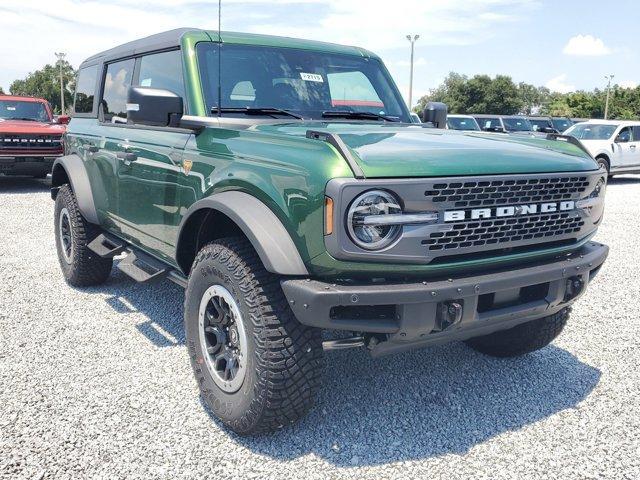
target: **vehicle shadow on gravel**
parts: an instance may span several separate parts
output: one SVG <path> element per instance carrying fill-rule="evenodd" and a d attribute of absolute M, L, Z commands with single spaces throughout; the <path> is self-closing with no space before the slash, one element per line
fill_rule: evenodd
<path fill-rule="evenodd" d="M 24 177 L 0 176 L 0 196 L 6 194 L 28 194 L 42 192 L 48 192 L 51 187 L 51 183 L 50 178 L 46 179 L 37 179 L 29 177 Z"/>
<path fill-rule="evenodd" d="M 552 346 L 518 359 L 493 359 L 474 352 L 461 343 L 454 344 L 378 359 L 369 358 L 363 351 L 331 352 L 327 354 L 323 388 L 316 408 L 301 422 L 272 435 L 250 438 L 233 435 L 235 441 L 256 453 L 285 461 L 312 453 L 336 465 L 345 467 L 375 465 L 421 459 L 448 454 L 463 454 L 475 446 L 507 431 L 517 430 L 567 409 L 575 408 L 598 384 L 602 372 L 582 362 L 565 350 Z"/>
<path fill-rule="evenodd" d="M 640 176 L 632 175 L 634 176 L 629 175 L 625 176 L 618 176 L 609 178 L 607 182 L 608 186 L 636 184 L 640 183 Z"/>
<path fill-rule="evenodd" d="M 373 360 L 362 350 L 333 351 L 325 354 L 324 384 L 318 395 L 316 407 L 300 422 L 273 434 L 254 437 L 240 437 L 229 430 L 202 404 L 213 422 L 227 433 L 232 440 L 258 454 L 285 461 L 312 454 L 336 465 L 345 467 L 375 465 L 467 452 L 475 446 L 505 432 L 517 430 L 568 409 L 576 408 L 598 384 L 601 374 L 599 370 L 582 362 L 565 350 L 552 345 L 532 354 L 517 359 L 498 359 L 480 355 L 460 342 Z M 138 311 L 149 319 L 137 325 L 138 331 L 159 347 L 179 346 L 185 343 L 182 317 L 184 296 L 181 288 L 168 281 L 158 282 L 152 286 L 136 283 L 114 268 L 111 280 L 95 290 L 108 295 L 106 302 L 115 310 L 124 315 Z"/>

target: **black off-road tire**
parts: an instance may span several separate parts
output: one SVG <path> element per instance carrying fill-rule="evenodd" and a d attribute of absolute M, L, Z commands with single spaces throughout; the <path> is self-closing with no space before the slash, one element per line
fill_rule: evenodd
<path fill-rule="evenodd" d="M 56 248 L 60 265 L 66 282 L 74 287 L 84 287 L 98 285 L 104 283 L 110 275 L 112 268 L 112 259 L 103 259 L 90 250 L 87 246 L 101 232 L 98 227 L 86 221 L 80 212 L 75 196 L 69 185 L 65 184 L 58 191 L 55 204 L 55 232 Z M 66 210 L 68 214 L 72 246 L 68 260 L 63 252 L 64 247 L 60 227 L 61 213 Z"/>
<path fill-rule="evenodd" d="M 280 286 L 278 276 L 267 271 L 250 243 L 240 236 L 218 240 L 203 247 L 197 255 L 189 277 L 185 297 L 185 326 L 187 346 L 195 376 L 204 402 L 223 423 L 239 434 L 246 435 L 265 433 L 295 422 L 310 410 L 320 384 L 323 362 L 323 355 L 320 330 L 303 326 L 293 315 Z M 216 384 L 204 355 L 199 329 L 200 304 L 206 291 L 215 285 L 223 286 L 231 295 L 239 308 L 247 340 L 246 369 L 241 386 L 234 392 L 225 391 Z"/>
<path fill-rule="evenodd" d="M 546 346 L 561 333 L 569 318 L 570 308 L 566 308 L 555 314 L 527 322 L 507 330 L 495 332 L 491 334 L 470 339 L 465 342 L 471 348 L 487 355 L 498 357 L 517 357 L 538 350 Z"/>

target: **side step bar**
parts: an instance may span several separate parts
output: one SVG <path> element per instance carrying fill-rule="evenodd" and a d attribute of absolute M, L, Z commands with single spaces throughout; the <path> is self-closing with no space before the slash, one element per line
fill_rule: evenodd
<path fill-rule="evenodd" d="M 166 265 L 139 251 L 128 250 L 127 256 L 117 264 L 117 268 L 130 277 L 138 282 L 143 283 L 164 277 L 168 270 Z"/>
<path fill-rule="evenodd" d="M 184 288 L 187 286 L 187 278 L 183 276 L 180 272 L 176 270 L 136 248 L 132 247 L 125 242 L 112 235 L 103 233 L 97 236 L 93 241 L 88 244 L 88 248 L 97 255 L 103 258 L 113 258 L 125 252 L 126 256 L 117 264 L 117 268 L 135 281 L 143 283 L 161 279 L 166 277 L 173 282 Z"/>
<path fill-rule="evenodd" d="M 104 234 L 99 234 L 93 241 L 88 244 L 88 248 L 102 258 L 113 258 L 126 250 L 127 246 L 125 243 L 113 236 Z"/>

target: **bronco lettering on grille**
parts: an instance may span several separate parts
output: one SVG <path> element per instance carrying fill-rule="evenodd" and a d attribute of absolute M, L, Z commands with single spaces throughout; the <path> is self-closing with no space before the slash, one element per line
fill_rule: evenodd
<path fill-rule="evenodd" d="M 529 204 L 510 206 L 501 206 L 489 208 L 483 208 L 460 210 L 448 210 L 444 212 L 444 221 L 448 222 L 466 220 L 468 219 L 473 220 L 509 217 L 529 215 L 540 213 L 549 213 L 561 211 L 569 211 L 575 209 L 575 201 L 563 201 L 561 202 L 552 202 L 536 204 Z"/>

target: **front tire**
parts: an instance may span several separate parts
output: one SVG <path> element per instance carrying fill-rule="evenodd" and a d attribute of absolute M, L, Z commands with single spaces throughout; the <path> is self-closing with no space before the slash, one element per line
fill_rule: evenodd
<path fill-rule="evenodd" d="M 527 322 L 507 330 L 500 331 L 487 335 L 470 339 L 464 342 L 475 350 L 490 356 L 501 357 L 516 357 L 544 348 L 561 333 L 569 318 L 570 308 L 565 308 L 555 314 Z"/>
<path fill-rule="evenodd" d="M 312 406 L 319 386 L 322 367 L 322 351 L 320 331 L 300 324 L 295 318 L 281 290 L 278 276 L 267 272 L 250 243 L 245 238 L 225 238 L 202 247 L 195 260 L 189 278 L 185 298 L 185 327 L 187 344 L 192 366 L 204 402 L 223 423 L 239 434 L 247 435 L 271 431 L 296 421 L 305 415 Z"/>
<path fill-rule="evenodd" d="M 58 259 L 66 282 L 75 287 L 82 287 L 98 285 L 104 283 L 109 276 L 112 269 L 112 260 L 101 258 L 89 249 L 88 244 L 101 232 L 98 227 L 86 221 L 80 212 L 75 196 L 69 185 L 65 184 L 58 191 L 55 203 L 55 236 Z"/>

